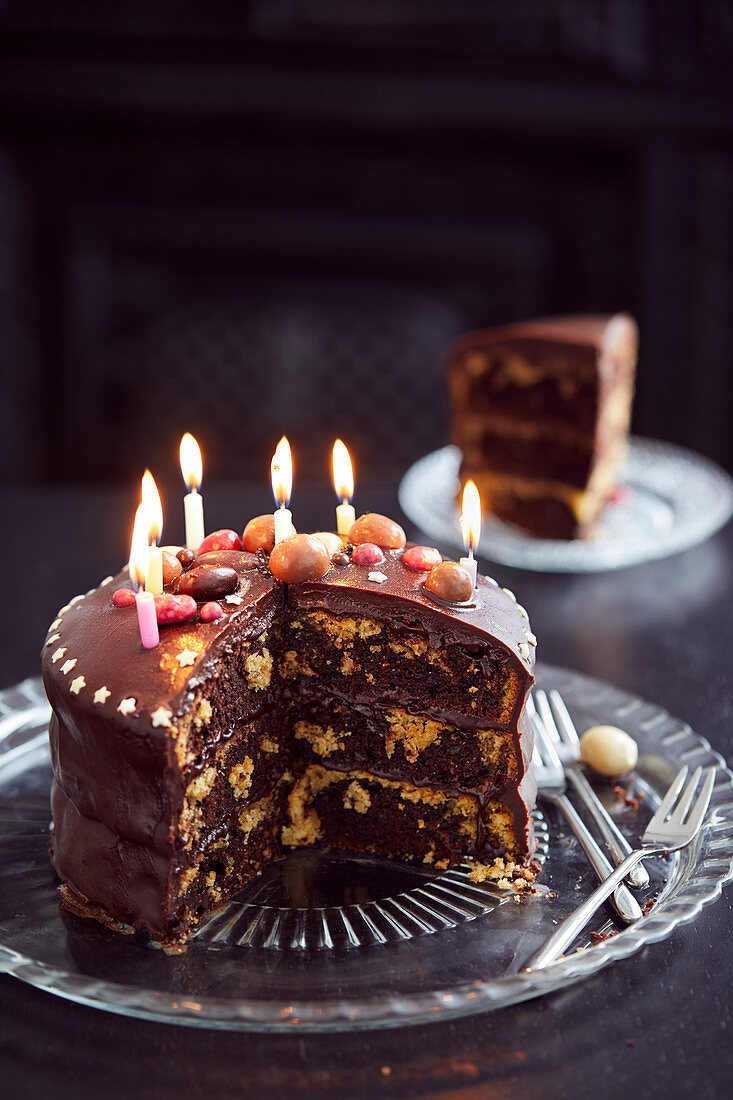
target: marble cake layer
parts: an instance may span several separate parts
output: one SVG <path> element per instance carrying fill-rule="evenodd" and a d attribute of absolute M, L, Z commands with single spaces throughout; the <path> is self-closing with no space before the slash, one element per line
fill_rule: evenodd
<path fill-rule="evenodd" d="M 184 941 L 202 919 L 289 847 L 317 843 L 441 865 L 467 857 L 487 868 L 498 855 L 509 877 L 522 878 L 531 852 L 530 810 L 535 799 L 528 767 L 532 739 L 523 717 L 524 701 L 533 677 L 534 645 L 526 614 L 513 597 L 482 578 L 471 606 L 438 605 L 422 588 L 423 575 L 405 567 L 397 550 L 379 567 L 382 584 L 369 579 L 372 566 L 334 565 L 325 579 L 286 587 L 273 579 L 262 562 L 248 554 L 237 555 L 238 589 L 223 601 L 223 619 L 162 627 L 160 646 L 147 652 L 140 646 L 135 607 L 114 607 L 111 594 L 129 581 L 125 572 L 64 608 L 51 629 L 42 657 L 44 680 L 53 711 L 50 733 L 54 769 L 52 855 L 67 907 L 110 923 L 143 928 L 167 944 Z"/>
<path fill-rule="evenodd" d="M 612 316 L 556 317 L 470 333 L 456 341 L 448 354 L 447 373 L 452 409 L 452 439 L 462 450 L 461 480 L 474 478 L 486 510 L 540 536 L 562 538 L 583 537 L 591 534 L 605 505 L 611 500 L 625 454 L 631 410 L 637 349 L 637 328 L 631 316 L 620 314 Z"/>

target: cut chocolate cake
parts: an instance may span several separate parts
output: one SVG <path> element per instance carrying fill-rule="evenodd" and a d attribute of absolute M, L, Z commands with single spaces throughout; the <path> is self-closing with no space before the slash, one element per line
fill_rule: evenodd
<path fill-rule="evenodd" d="M 169 584 L 159 601 L 160 645 L 142 649 L 127 571 L 61 609 L 44 648 L 42 675 L 53 710 L 50 732 L 54 770 L 52 856 L 65 906 L 114 926 L 144 927 L 164 943 L 184 942 L 205 915 L 216 909 L 273 860 L 293 847 L 320 844 L 442 867 L 470 859 L 476 876 L 521 888 L 531 883 L 531 810 L 535 793 L 527 766 L 533 742 L 522 708 L 532 679 L 535 640 L 524 611 L 510 594 L 483 577 L 464 603 L 448 603 L 425 585 L 429 574 L 404 565 L 402 548 L 377 550 L 350 547 L 325 561 L 326 576 L 284 584 L 282 542 L 268 567 L 267 556 L 229 550 L 199 558 Z M 187 622 L 170 622 L 183 589 L 197 598 Z M 303 547 L 312 553 L 312 536 L 294 536 L 286 574 Z M 220 618 L 201 621 L 218 592 Z"/>
<path fill-rule="evenodd" d="M 615 492 L 618 473 L 625 456 L 633 392 L 638 332 L 631 316 L 619 314 L 612 316 L 575 316 L 548 318 L 465 334 L 451 347 L 448 357 L 447 372 L 452 408 L 452 440 L 462 451 L 461 481 L 472 478 L 479 489 L 484 510 L 541 537 L 568 539 L 591 536 L 602 512 Z"/>

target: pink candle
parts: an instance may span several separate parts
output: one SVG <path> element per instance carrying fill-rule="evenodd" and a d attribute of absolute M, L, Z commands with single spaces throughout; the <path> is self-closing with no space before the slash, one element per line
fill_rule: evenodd
<path fill-rule="evenodd" d="M 159 645 L 159 636 L 154 594 L 145 590 L 148 538 L 148 518 L 146 514 L 145 505 L 141 503 L 138 508 L 135 517 L 130 553 L 129 572 L 132 581 L 137 590 L 135 598 L 141 642 L 144 648 L 151 649 Z"/>
<path fill-rule="evenodd" d="M 141 641 L 144 648 L 149 649 L 156 647 L 159 643 L 159 633 L 157 621 L 154 595 L 142 589 L 136 593 L 135 597 Z"/>

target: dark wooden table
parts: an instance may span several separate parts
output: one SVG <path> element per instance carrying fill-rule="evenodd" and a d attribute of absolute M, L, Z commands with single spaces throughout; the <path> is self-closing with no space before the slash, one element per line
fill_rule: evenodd
<path fill-rule="evenodd" d="M 218 1032 L 126 1019 L 63 1001 L 6 976 L 0 979 L 0 1095 L 11 1097 L 226 1097 L 343 1096 L 521 1097 L 694 1096 L 699 1100 L 730 1095 L 733 1066 L 730 962 L 733 946 L 730 891 L 671 937 L 565 991 L 496 1012 L 448 1023 L 385 1031 L 298 1036 Z M 611 574 L 583 576 L 529 574 L 496 566 L 490 572 L 514 590 L 529 610 L 543 660 L 585 671 L 662 705 L 706 736 L 729 760 L 733 757 L 733 524 L 704 545 L 673 558 Z M 47 626 L 59 605 L 113 570 L 124 560 L 134 502 L 132 492 L 61 489 L 4 492 L 5 625 L 0 665 L 0 685 L 6 686 L 37 671 L 37 654 Z M 248 517 L 272 507 L 265 487 L 225 486 L 206 494 L 207 528 L 243 525 Z M 327 486 L 296 488 L 292 509 L 301 529 L 319 529 L 331 523 L 332 496 Z M 393 486 L 360 487 L 358 506 L 399 516 Z M 180 490 L 174 486 L 165 496 L 171 515 Z M 165 533 L 172 542 L 180 535 L 177 518 Z"/>

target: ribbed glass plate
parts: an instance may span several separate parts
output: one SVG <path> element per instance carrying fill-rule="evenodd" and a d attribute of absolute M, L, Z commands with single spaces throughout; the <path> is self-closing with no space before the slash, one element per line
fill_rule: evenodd
<path fill-rule="evenodd" d="M 618 501 L 606 507 L 595 539 L 570 541 L 538 539 L 492 517 L 484 517 L 478 557 L 506 565 L 541 572 L 594 572 L 612 570 L 666 557 L 703 542 L 723 526 L 733 514 L 733 479 L 712 461 L 674 445 L 636 437 L 631 439 L 628 459 L 621 475 L 622 492 Z M 457 500 L 461 456 L 458 447 L 446 446 L 420 459 L 405 473 L 399 488 L 400 506 L 411 521 L 435 541 L 462 549 Z"/>
<path fill-rule="evenodd" d="M 600 721 L 622 725 L 639 741 L 640 757 L 635 787 L 638 806 L 617 799 L 610 785 L 598 789 L 613 815 L 633 842 L 681 763 L 718 766 L 717 782 L 704 831 L 692 846 L 667 861 L 651 861 L 651 889 L 639 900 L 655 902 L 638 924 L 618 933 L 603 910 L 568 956 L 543 972 L 520 974 L 524 959 L 595 884 L 584 855 L 552 814 L 535 818 L 544 867 L 537 894 L 520 900 L 470 880 L 463 869 L 442 873 L 381 860 L 358 859 L 335 852 L 304 851 L 274 865 L 222 911 L 211 918 L 184 953 L 168 956 L 143 934 L 123 936 L 61 910 L 47 851 L 50 768 L 46 730 L 48 711 L 39 680 L 29 680 L 0 694 L 0 969 L 59 996 L 110 1011 L 181 1024 L 233 1029 L 298 1030 L 396 1026 L 479 1012 L 530 998 L 574 982 L 668 934 L 716 898 L 730 877 L 733 848 L 733 795 L 730 772 L 704 740 L 658 707 L 577 674 L 545 666 L 538 671 L 539 686 L 559 688 L 581 728 Z M 611 934 L 598 943 L 589 933 Z"/>

